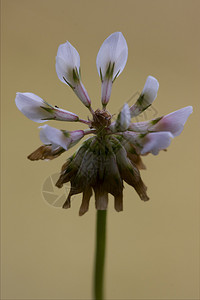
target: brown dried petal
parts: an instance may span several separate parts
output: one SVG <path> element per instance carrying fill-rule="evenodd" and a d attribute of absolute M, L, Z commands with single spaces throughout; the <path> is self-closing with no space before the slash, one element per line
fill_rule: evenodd
<path fill-rule="evenodd" d="M 111 148 L 111 150 L 108 153 L 105 162 L 105 166 L 104 185 L 105 190 L 115 196 L 120 194 L 122 192 L 123 188 L 123 184 L 119 171 L 115 155 Z"/>
<path fill-rule="evenodd" d="M 56 150 L 52 151 L 52 146 L 50 145 L 42 145 L 28 156 L 27 158 L 32 161 L 39 160 L 43 160 L 47 159 L 51 160 L 58 157 L 59 156 L 65 151 L 62 147 L 57 148 Z"/>
<path fill-rule="evenodd" d="M 78 194 L 82 192 L 83 192 L 82 188 L 75 186 L 73 180 L 71 183 L 71 188 L 68 196 L 64 204 L 63 203 L 63 208 L 70 208 L 71 204 L 71 196 L 76 195 L 74 194 Z"/>
<path fill-rule="evenodd" d="M 102 187 L 101 183 L 98 184 L 94 187 L 93 187 L 95 194 L 95 205 L 97 210 L 105 210 L 107 209 L 108 201 L 108 194 Z"/>
<path fill-rule="evenodd" d="M 117 162 L 120 172 L 122 178 L 125 182 L 134 187 L 134 188 L 138 194 L 140 196 L 141 200 L 145 201 L 149 200 L 149 198 L 146 193 L 147 188 L 146 187 L 141 179 L 139 171 L 136 166 L 135 167 L 128 158 L 127 155 L 125 148 L 121 145 L 120 144 L 116 153 Z"/>
<path fill-rule="evenodd" d="M 123 181 L 120 175 L 120 173 L 117 164 L 116 157 L 114 153 L 111 148 L 109 152 L 108 153 L 105 163 L 105 174 L 103 184 L 104 189 L 115 197 L 114 201 L 115 205 L 115 208 L 118 212 L 123 210 Z"/>
<path fill-rule="evenodd" d="M 83 193 L 82 201 L 81 206 L 79 212 L 79 216 L 81 216 L 87 212 L 89 208 L 89 202 L 92 195 L 92 191 L 91 187 L 87 187 Z"/>
<path fill-rule="evenodd" d="M 69 194 L 68 196 L 62 207 L 62 208 L 66 209 L 71 207 L 71 201 L 70 200 L 71 196 Z"/>
<path fill-rule="evenodd" d="M 139 153 L 137 153 L 135 148 L 133 144 L 128 141 L 124 139 L 122 139 L 122 144 L 124 147 L 127 153 L 128 158 L 130 159 L 132 163 L 136 165 L 138 169 L 146 169 L 146 167 L 143 162 L 140 155 L 137 154 Z"/>
<path fill-rule="evenodd" d="M 125 182 L 134 187 L 134 188 L 140 197 L 142 201 L 148 201 L 149 199 L 149 198 L 146 193 L 147 188 L 143 182 L 140 176 L 139 171 L 136 166 L 132 166 L 132 169 L 123 170 L 122 173 L 122 177 Z"/>
<path fill-rule="evenodd" d="M 92 149 L 88 149 L 85 153 L 80 166 L 76 175 L 74 178 L 75 183 L 79 186 L 79 185 L 83 187 L 84 190 L 85 186 L 92 185 L 90 186 L 94 185 L 97 180 L 98 166 L 98 159 L 96 155 L 90 150 Z"/>
<path fill-rule="evenodd" d="M 66 163 L 62 166 L 60 176 L 56 184 L 57 187 L 60 188 L 64 185 L 62 184 L 69 182 L 77 172 L 81 164 L 83 158 L 85 154 L 86 148 L 84 144 L 78 151 L 77 153 L 68 159 Z"/>
<path fill-rule="evenodd" d="M 132 163 L 132 164 L 137 166 L 137 168 L 141 170 L 142 169 L 146 169 L 146 167 L 142 160 L 140 155 L 135 154 L 128 152 L 127 151 L 127 156 L 130 160 Z"/>
<path fill-rule="evenodd" d="M 58 180 L 55 185 L 59 188 L 62 188 L 64 183 L 66 183 L 70 181 L 73 177 L 77 171 L 76 169 L 70 168 L 69 168 L 68 172 L 67 169 L 61 173 L 61 174 Z M 67 168 L 70 166 L 70 162 L 68 166 L 66 162 L 65 166 L 66 164 Z"/>
<path fill-rule="evenodd" d="M 116 211 L 118 212 L 123 211 L 123 194 L 122 193 L 120 194 L 114 198 L 114 206 Z"/>

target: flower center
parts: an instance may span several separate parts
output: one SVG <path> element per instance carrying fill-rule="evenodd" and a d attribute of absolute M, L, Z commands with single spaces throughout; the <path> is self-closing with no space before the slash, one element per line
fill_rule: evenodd
<path fill-rule="evenodd" d="M 103 129 L 107 127 L 111 124 L 111 120 L 112 116 L 111 115 L 108 111 L 104 110 L 97 109 L 94 113 L 93 115 L 93 119 L 91 123 L 92 127 L 96 129 L 98 133 L 99 132 L 103 130 Z"/>

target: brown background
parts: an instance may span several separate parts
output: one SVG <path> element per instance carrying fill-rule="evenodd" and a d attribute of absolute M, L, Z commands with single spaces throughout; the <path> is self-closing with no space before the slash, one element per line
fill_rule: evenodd
<path fill-rule="evenodd" d="M 2 299 L 91 299 L 91 287 L 94 251 L 95 218 L 94 201 L 91 201 L 90 210 L 84 217 L 78 217 L 81 195 L 75 196 L 70 210 L 62 210 L 49 205 L 42 197 L 42 187 L 45 179 L 59 171 L 61 166 L 72 150 L 51 162 L 30 162 L 25 157 L 40 145 L 38 124 L 26 119 L 17 109 L 14 102 L 16 92 L 33 92 L 51 103 L 78 114 L 85 119 L 89 113 L 68 87 L 58 80 L 55 70 L 55 57 L 58 45 L 68 40 L 76 47 L 80 54 L 83 81 L 90 95 L 94 108 L 100 107 L 100 83 L 95 64 L 97 52 L 104 39 L 113 32 L 121 30 L 127 41 L 129 49 L 128 62 L 125 69 L 115 83 L 108 108 L 110 112 L 117 113 L 122 105 L 137 91 L 141 91 L 148 75 L 154 75 L 160 81 L 160 89 L 154 105 L 158 116 L 169 113 L 187 105 L 193 105 L 194 111 L 181 135 L 173 141 L 167 152 L 163 152 L 158 156 L 147 156 L 144 160 L 148 169 L 142 172 L 142 176 L 148 188 L 148 193 L 151 199 L 148 203 L 143 203 L 132 188 L 126 185 L 124 193 L 124 212 L 116 213 L 113 208 L 113 200 L 110 196 L 108 219 L 108 233 L 106 279 L 106 291 L 107 299 L 199 299 L 199 126 L 199 103 L 200 99 L 199 84 L 200 51 L 199 26 L 200 1 L 101 1 L 3 0 L 2 5 L 2 122 L 3 126 L 2 141 L 3 166 L 2 230 Z M 72 130 L 81 127 L 76 124 L 54 122 L 50 124 L 59 128 Z M 150 110 L 140 120 L 153 117 L 154 112 Z"/>

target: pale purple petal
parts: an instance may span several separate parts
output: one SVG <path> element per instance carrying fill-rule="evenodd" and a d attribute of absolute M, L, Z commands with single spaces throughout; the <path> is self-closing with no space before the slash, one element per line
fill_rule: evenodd
<path fill-rule="evenodd" d="M 150 121 L 146 121 L 134 123 L 131 123 L 128 129 L 130 131 L 138 132 L 144 134 L 150 132 L 158 132 L 165 131 L 169 132 L 175 137 L 179 135 L 180 135 L 189 116 L 193 111 L 193 110 L 192 106 L 188 106 L 164 116 L 160 117 L 157 118 Z"/>
<path fill-rule="evenodd" d="M 87 92 L 87 91 L 82 83 L 82 82 L 78 83 L 77 83 L 74 88 L 75 89 L 73 89 L 75 93 L 85 106 L 88 108 L 91 106 L 91 101 Z"/>
<path fill-rule="evenodd" d="M 193 111 L 192 105 L 187 107 L 183 108 L 164 116 L 154 125 L 149 128 L 152 131 L 167 131 L 171 132 L 174 137 L 178 136 L 182 131 L 187 120 L 189 116 Z"/>
<path fill-rule="evenodd" d="M 75 130 L 77 131 L 72 131 L 70 132 L 70 136 L 73 142 L 81 139 L 84 135 L 84 131 L 82 130 Z"/>
<path fill-rule="evenodd" d="M 78 130 L 69 132 L 70 133 L 71 143 L 68 145 L 68 149 L 72 147 L 78 143 L 83 137 L 85 134 L 86 133 L 82 130 Z"/>
<path fill-rule="evenodd" d="M 78 115 L 75 114 L 71 112 L 64 110 L 60 108 L 53 107 L 52 117 L 54 120 L 65 121 L 78 121 L 79 119 Z"/>
<path fill-rule="evenodd" d="M 157 155 L 161 149 L 162 150 L 163 150 L 167 148 L 170 144 L 173 137 L 171 133 L 169 132 L 154 132 L 156 133 L 151 133 L 147 134 L 144 138 L 141 138 L 141 144 L 143 147 L 141 151 L 142 156 L 143 155 L 148 153 L 152 153 L 153 155 Z"/>
<path fill-rule="evenodd" d="M 133 144 L 137 151 L 137 153 L 143 155 L 149 153 L 156 155 L 158 154 L 160 150 L 166 149 L 170 144 L 173 137 L 173 135 L 169 132 L 155 132 L 144 135 L 137 133 L 129 131 L 125 131 L 127 132 L 123 133 L 123 137 L 131 143 Z"/>
<path fill-rule="evenodd" d="M 106 79 L 102 82 L 101 89 L 101 100 L 103 107 L 107 107 L 106 106 L 109 101 L 111 95 L 112 85 L 112 80 Z"/>

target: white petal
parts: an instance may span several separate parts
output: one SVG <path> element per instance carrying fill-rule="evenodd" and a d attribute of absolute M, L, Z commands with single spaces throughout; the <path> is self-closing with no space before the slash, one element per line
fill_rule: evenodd
<path fill-rule="evenodd" d="M 154 132 L 156 133 L 151 133 L 147 134 L 144 138 L 141 139 L 141 144 L 143 145 L 143 149 L 141 150 L 141 154 L 143 155 L 149 153 L 149 152 L 155 155 L 157 155 L 158 154 L 160 150 L 166 149 L 170 144 L 171 142 L 171 138 L 173 138 L 172 134 L 169 132 Z"/>
<path fill-rule="evenodd" d="M 45 145 L 52 144 L 52 141 L 50 141 L 46 134 L 45 130 L 46 126 L 49 126 L 47 125 L 42 125 L 44 126 L 40 126 L 39 129 L 41 129 L 40 132 L 40 139 Z"/>
<path fill-rule="evenodd" d="M 43 99 L 36 95 L 32 93 L 21 93 L 19 91 L 16 95 L 16 100 L 15 98 L 16 104 L 17 106 L 20 111 L 25 107 L 23 106 L 30 105 L 44 105 L 44 103 L 45 103 Z M 31 103 L 26 101 L 34 101 Z"/>
<path fill-rule="evenodd" d="M 174 137 L 179 135 L 182 131 L 187 120 L 189 116 L 193 111 L 192 105 L 187 107 L 183 108 L 169 114 L 161 118 L 161 120 L 157 123 L 151 127 L 149 129 L 153 131 L 167 131 L 171 132 Z"/>
<path fill-rule="evenodd" d="M 123 137 L 128 141 L 133 144 L 136 145 L 138 144 L 139 136 L 139 134 L 134 132 L 128 131 L 127 131 L 123 133 Z M 139 151 L 142 146 L 137 150 Z"/>
<path fill-rule="evenodd" d="M 125 131 L 129 127 L 131 119 L 130 111 L 129 107 L 127 103 L 125 103 L 121 111 L 118 116 L 115 126 L 116 130 L 121 131 Z"/>
<path fill-rule="evenodd" d="M 78 121 L 79 117 L 75 114 L 65 110 L 55 107 L 54 107 L 46 102 L 41 98 L 34 94 L 30 93 L 17 93 L 15 100 L 16 104 L 16 105 L 21 112 L 27 117 L 32 120 L 39 123 L 42 123 L 52 119 L 54 120 L 65 121 Z"/>
<path fill-rule="evenodd" d="M 66 83 L 67 82 L 63 79 L 65 78 L 73 87 L 74 85 L 73 73 L 73 69 L 76 69 L 79 73 L 80 65 L 80 58 L 79 54 L 75 48 L 67 41 L 66 43 L 60 45 L 57 52 L 56 61 L 56 70 L 58 77 L 62 82 Z"/>
<path fill-rule="evenodd" d="M 80 74 L 80 57 L 76 49 L 67 41 L 66 43 L 62 44 L 59 46 L 56 58 L 56 71 L 59 79 L 63 82 L 71 87 L 75 93 L 83 103 L 86 107 L 90 107 L 91 103 L 91 101 L 87 92 L 81 81 Z"/>
<path fill-rule="evenodd" d="M 159 83 L 158 83 L 157 79 L 152 76 L 148 76 L 146 81 L 142 92 L 135 104 L 130 107 L 131 115 L 131 117 L 134 117 L 138 115 L 150 106 L 156 98 L 159 87 Z"/>
<path fill-rule="evenodd" d="M 41 120 L 43 119 L 47 119 L 52 117 L 52 115 L 48 112 L 41 108 L 41 106 L 46 107 L 45 101 L 36 95 L 31 93 L 17 93 L 15 100 L 16 105 L 19 110 L 28 118 L 36 122 L 41 123 L 46 122 L 46 120 Z"/>
<path fill-rule="evenodd" d="M 97 69 L 100 77 L 104 77 L 102 79 L 105 77 L 109 64 L 113 65 L 114 62 L 114 68 L 112 76 L 112 80 L 122 72 L 126 64 L 128 56 L 128 47 L 125 39 L 122 33 L 120 32 L 116 32 L 112 34 L 103 42 L 103 43 L 98 53 L 96 61 Z"/>
<path fill-rule="evenodd" d="M 40 137 L 41 141 L 45 144 L 51 144 L 55 146 L 60 146 L 66 150 L 68 149 L 68 145 L 70 144 L 71 140 L 71 139 L 66 137 L 63 133 L 62 131 L 47 125 L 43 125 L 45 126 L 38 127 L 41 129 L 40 133 Z"/>
<path fill-rule="evenodd" d="M 143 95 L 145 100 L 146 101 L 148 105 L 152 103 L 155 99 L 157 97 L 157 93 L 159 88 L 159 83 L 156 78 L 155 78 L 152 76 L 148 76 L 146 81 L 142 92 L 141 95 Z"/>
<path fill-rule="evenodd" d="M 143 155 L 149 153 L 156 155 L 158 154 L 160 150 L 166 149 L 170 144 L 173 137 L 173 135 L 169 132 L 159 132 L 149 133 L 145 135 L 144 136 L 138 133 L 127 131 L 126 132 L 122 134 L 124 138 L 134 145 L 138 153 Z"/>
<path fill-rule="evenodd" d="M 150 122 L 152 121 L 141 121 L 143 122 L 139 122 L 131 123 L 128 129 L 128 130 L 136 132 L 144 133 L 148 133 L 149 128 L 150 126 Z"/>
<path fill-rule="evenodd" d="M 71 146 L 75 144 L 84 136 L 84 132 L 83 130 L 79 130 L 70 132 L 59 130 L 53 127 L 46 125 L 39 127 L 41 129 L 40 133 L 40 137 L 41 141 L 45 144 L 53 144 L 51 145 L 55 148 L 59 146 L 60 146 L 66 150 L 68 150 Z"/>

